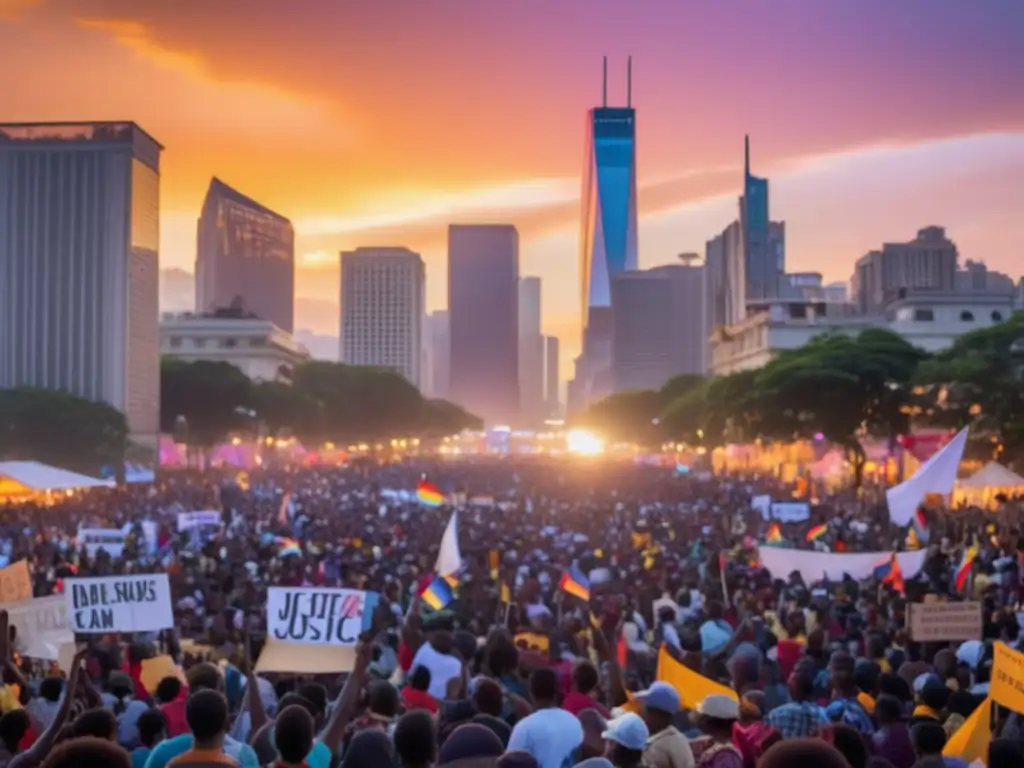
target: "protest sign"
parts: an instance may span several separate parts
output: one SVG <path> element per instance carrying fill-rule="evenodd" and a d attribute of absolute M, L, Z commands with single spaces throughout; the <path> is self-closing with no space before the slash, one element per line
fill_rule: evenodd
<path fill-rule="evenodd" d="M 810 505 L 806 502 L 771 502 L 769 513 L 772 519 L 785 523 L 793 523 L 804 522 L 809 520 L 811 512 Z"/>
<path fill-rule="evenodd" d="M 77 541 L 78 548 L 85 547 L 89 557 L 94 558 L 101 549 L 106 551 L 111 558 L 118 558 L 122 556 L 128 535 L 125 531 L 117 529 L 82 528 L 78 530 Z"/>
<path fill-rule="evenodd" d="M 173 627 L 172 605 L 167 574 L 144 574 L 91 578 L 66 579 L 65 585 L 68 617 L 71 628 L 75 633 L 100 634 L 111 632 L 151 632 Z"/>
<path fill-rule="evenodd" d="M 7 567 L 0 569 L 0 603 L 15 603 L 31 599 L 33 594 L 32 584 L 27 561 L 23 559 Z"/>
<path fill-rule="evenodd" d="M 159 684 L 165 677 L 176 677 L 183 685 L 187 685 L 187 681 L 182 670 L 169 655 L 164 654 L 142 660 L 140 670 L 139 679 L 147 693 L 154 694 Z"/>
<path fill-rule="evenodd" d="M 358 590 L 303 587 L 271 587 L 268 591 L 268 639 L 282 642 L 346 646 L 355 645 L 361 632 L 370 628 L 378 597 L 377 593 Z"/>
<path fill-rule="evenodd" d="M 74 642 L 74 637 L 68 626 L 68 614 L 65 596 L 57 595 L 0 606 L 0 609 L 8 611 L 9 625 L 17 628 L 16 650 L 25 657 L 51 660 L 59 660 L 61 647 L 65 644 Z"/>
<path fill-rule="evenodd" d="M 1024 714 L 1024 654 L 1010 648 L 1002 642 L 996 642 L 994 648 L 994 655 L 989 688 L 989 698 L 998 704 L 1019 714 Z"/>
<path fill-rule="evenodd" d="M 978 640 L 982 639 L 982 602 L 971 601 L 958 603 L 940 602 L 916 603 L 908 605 L 907 624 L 911 638 L 916 642 L 936 642 Z"/>
<path fill-rule="evenodd" d="M 770 517 L 771 507 L 772 503 L 771 496 L 767 494 L 751 495 L 750 505 L 751 509 L 760 513 L 763 519 L 767 521 Z"/>
<path fill-rule="evenodd" d="M 177 523 L 178 531 L 182 532 L 202 527 L 220 527 L 222 524 L 221 512 L 214 510 L 202 510 L 204 511 L 179 512 L 177 516 Z"/>
<path fill-rule="evenodd" d="M 325 645 L 302 643 L 281 642 L 268 638 L 255 665 L 255 671 L 263 673 L 270 672 L 308 674 L 338 673 L 351 672 L 355 666 L 355 650 L 353 646 Z"/>

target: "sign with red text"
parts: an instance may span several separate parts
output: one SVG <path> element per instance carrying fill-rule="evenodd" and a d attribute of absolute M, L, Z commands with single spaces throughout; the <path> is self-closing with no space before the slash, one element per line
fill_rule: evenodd
<path fill-rule="evenodd" d="M 378 601 L 378 593 L 359 590 L 306 587 L 270 587 L 268 591 L 267 615 L 269 640 L 280 642 L 346 646 L 355 645 L 361 633 L 370 628 L 374 611 Z"/>

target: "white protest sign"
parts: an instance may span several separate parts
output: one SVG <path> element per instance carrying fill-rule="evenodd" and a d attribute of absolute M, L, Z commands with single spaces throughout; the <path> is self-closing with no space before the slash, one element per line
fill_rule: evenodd
<path fill-rule="evenodd" d="M 268 639 L 283 642 L 346 646 L 355 645 L 361 632 L 370 628 L 374 610 L 379 599 L 377 593 L 358 590 L 302 587 L 270 587 L 268 591 L 267 613 Z"/>
<path fill-rule="evenodd" d="M 122 556 L 128 535 L 125 531 L 117 529 L 83 528 L 78 530 L 77 539 L 77 545 L 79 549 L 84 546 L 90 558 L 95 558 L 101 549 L 106 551 L 109 556 L 116 559 Z"/>
<path fill-rule="evenodd" d="M 767 521 L 770 519 L 770 515 L 772 502 L 770 494 L 760 494 L 751 496 L 750 507 L 761 514 L 763 519 Z"/>
<path fill-rule="evenodd" d="M 177 523 L 178 531 L 182 532 L 202 527 L 220 527 L 222 524 L 221 512 L 214 510 L 202 510 L 204 511 L 179 512 L 177 516 Z"/>
<path fill-rule="evenodd" d="M 68 626 L 68 613 L 66 600 L 62 594 L 0 606 L 0 609 L 7 611 L 10 625 L 17 628 L 16 648 L 21 655 L 31 658 L 58 660 L 62 646 L 68 643 L 74 643 L 74 637 Z"/>
<path fill-rule="evenodd" d="M 168 574 L 142 574 L 104 577 L 67 579 L 65 585 L 68 617 L 72 632 L 88 634 L 101 634 L 111 632 L 150 632 L 174 627 Z"/>
<path fill-rule="evenodd" d="M 772 502 L 770 506 L 770 518 L 786 523 L 803 522 L 809 520 L 811 511 L 810 506 L 807 502 Z"/>

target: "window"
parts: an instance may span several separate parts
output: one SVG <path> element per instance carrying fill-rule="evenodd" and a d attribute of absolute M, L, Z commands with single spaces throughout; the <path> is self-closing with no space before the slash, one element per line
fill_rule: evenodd
<path fill-rule="evenodd" d="M 1003 321 L 1003 316 L 1001 312 L 997 310 L 991 312 L 991 318 L 994 323 L 999 323 Z"/>
<path fill-rule="evenodd" d="M 253 348 L 263 347 L 266 346 L 266 339 L 257 337 L 249 339 L 249 346 Z"/>
<path fill-rule="evenodd" d="M 182 339 L 179 337 L 171 337 L 169 341 L 170 348 L 180 348 L 182 345 Z"/>
<path fill-rule="evenodd" d="M 220 346 L 223 348 L 235 348 L 237 345 L 237 340 L 234 338 L 226 338 L 221 340 Z"/>
<path fill-rule="evenodd" d="M 967 310 L 963 310 L 960 315 L 960 320 L 966 322 L 973 322 L 975 319 L 973 313 Z"/>
<path fill-rule="evenodd" d="M 934 310 L 930 308 L 916 308 L 914 312 L 913 318 L 915 322 L 930 322 L 934 321 Z"/>

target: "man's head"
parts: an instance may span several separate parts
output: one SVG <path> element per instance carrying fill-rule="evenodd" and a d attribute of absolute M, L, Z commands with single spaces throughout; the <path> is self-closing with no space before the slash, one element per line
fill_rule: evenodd
<path fill-rule="evenodd" d="M 217 691 L 223 691 L 224 679 L 219 667 L 206 661 L 191 668 L 187 674 L 188 685 L 190 690 L 193 694 L 197 691 L 202 689 Z"/>
<path fill-rule="evenodd" d="M 435 758 L 437 740 L 436 727 L 433 717 L 424 710 L 415 710 L 406 713 L 397 721 L 393 737 L 394 747 L 402 765 L 408 768 L 414 768 L 431 765 Z"/>
<path fill-rule="evenodd" d="M 274 741 L 282 762 L 288 765 L 303 765 L 306 757 L 313 748 L 315 729 L 313 718 L 308 710 L 300 705 L 294 704 L 284 708 L 278 715 L 274 724 Z"/>
<path fill-rule="evenodd" d="M 921 758 L 941 755 L 947 740 L 945 731 L 939 722 L 920 722 L 911 729 L 911 734 L 914 751 Z"/>
<path fill-rule="evenodd" d="M 837 652 L 832 654 L 829 664 L 829 670 L 833 689 L 841 692 L 845 694 L 851 692 L 854 687 L 854 677 L 855 665 L 853 657 L 844 652 Z"/>
<path fill-rule="evenodd" d="M 488 678 L 480 678 L 476 680 L 472 698 L 476 709 L 479 713 L 497 717 L 501 717 L 504 696 L 501 687 L 495 680 Z"/>
<path fill-rule="evenodd" d="M 84 712 L 75 719 L 72 726 L 74 737 L 90 736 L 111 741 L 116 741 L 118 727 L 116 718 L 110 710 L 103 708 L 93 708 Z"/>
<path fill-rule="evenodd" d="M 132 764 L 131 756 L 123 748 L 108 740 L 94 737 L 81 737 L 68 740 L 54 747 L 42 764 L 42 768 L 131 768 Z"/>
<path fill-rule="evenodd" d="M 198 748 L 215 748 L 220 746 L 228 726 L 228 707 L 225 697 L 218 691 L 207 688 L 198 690 L 190 695 L 186 703 L 186 720 Z"/>
<path fill-rule="evenodd" d="M 557 703 L 558 689 L 556 673 L 553 669 L 543 667 L 534 670 L 530 675 L 529 684 L 530 692 L 536 706 L 552 706 Z"/>
<path fill-rule="evenodd" d="M 651 732 L 656 733 L 671 725 L 673 719 L 680 709 L 681 703 L 680 696 L 674 687 L 667 683 L 658 681 L 652 684 L 648 690 L 637 697 L 644 705 L 643 719 Z"/>
<path fill-rule="evenodd" d="M 584 660 L 580 660 L 575 663 L 572 674 L 572 683 L 574 690 L 582 694 L 589 695 L 594 691 L 595 694 L 600 683 L 600 676 L 596 668 L 590 661 Z"/>

